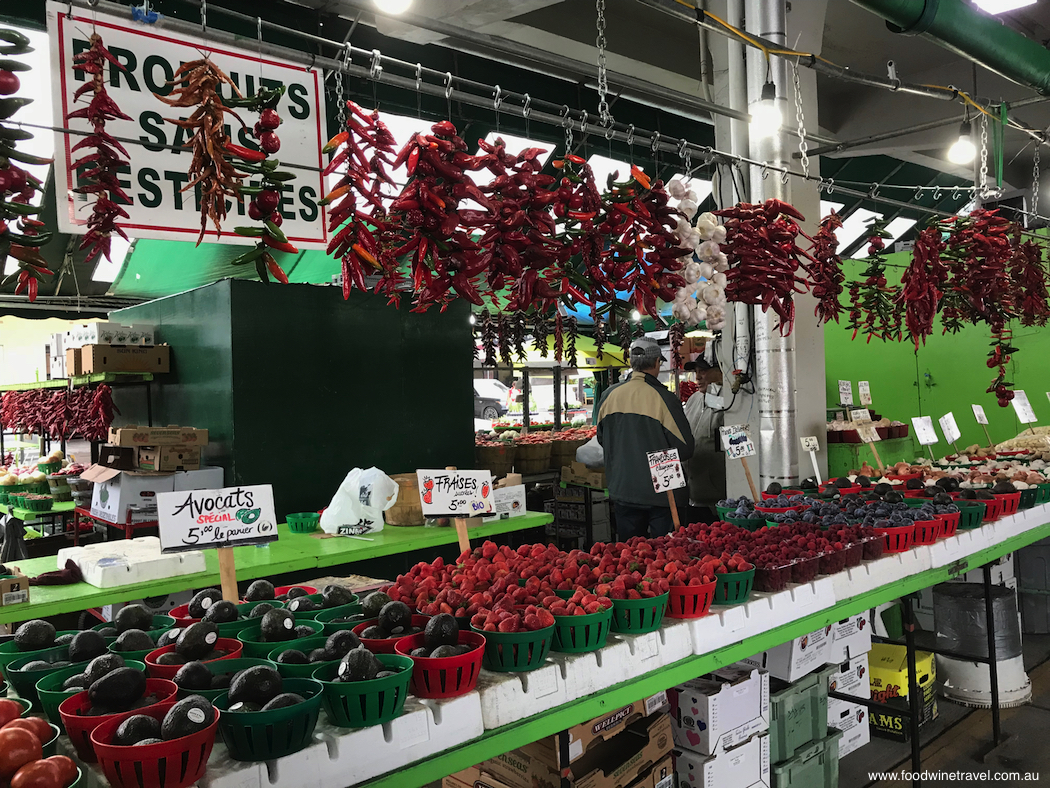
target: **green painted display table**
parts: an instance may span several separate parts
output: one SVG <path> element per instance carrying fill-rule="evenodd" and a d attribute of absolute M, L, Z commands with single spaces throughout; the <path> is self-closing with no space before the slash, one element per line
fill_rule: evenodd
<path fill-rule="evenodd" d="M 50 509 L 46 511 L 33 511 L 23 508 L 15 508 L 5 505 L 0 505 L 0 511 L 10 515 L 16 519 L 23 521 L 31 521 L 43 516 L 50 515 L 54 515 L 72 512 L 75 507 L 75 503 L 71 501 L 65 502 L 54 503 Z"/>
<path fill-rule="evenodd" d="M 381 532 L 365 538 L 320 538 L 314 534 L 292 534 L 286 524 L 280 524 L 278 541 L 260 547 L 250 546 L 233 548 L 238 580 L 243 581 L 350 563 L 457 543 L 455 528 L 387 527 Z M 206 572 L 104 589 L 81 583 L 63 586 L 33 586 L 30 603 L 0 607 L 0 624 L 56 615 L 151 596 L 157 596 L 219 584 L 218 558 L 214 550 L 205 553 L 207 568 Z M 543 526 L 553 520 L 550 514 L 530 512 L 523 516 L 492 522 L 469 530 L 470 539 L 476 539 Z M 55 556 L 12 562 L 23 574 L 32 577 L 58 568 Z"/>

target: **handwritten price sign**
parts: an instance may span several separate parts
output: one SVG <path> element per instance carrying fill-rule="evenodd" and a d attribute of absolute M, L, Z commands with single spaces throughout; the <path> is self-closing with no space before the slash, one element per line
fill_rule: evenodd
<path fill-rule="evenodd" d="M 939 419 L 939 423 L 943 434 L 947 442 L 954 443 L 962 436 L 955 420 L 953 412 L 949 412 Z"/>
<path fill-rule="evenodd" d="M 681 465 L 677 448 L 652 452 L 648 452 L 647 456 L 652 480 L 655 492 L 659 493 L 680 488 L 686 486 L 686 480 Z"/>
<path fill-rule="evenodd" d="M 491 475 L 489 471 L 466 470 L 462 471 L 436 470 L 422 470 L 417 470 L 417 476 L 423 513 L 427 516 L 466 517 L 489 514 L 494 511 L 494 499 Z"/>
<path fill-rule="evenodd" d="M 742 425 L 719 427 L 723 447 L 729 459 L 739 459 L 752 456 L 756 453 L 753 443 L 747 431 L 747 427 Z"/>
<path fill-rule="evenodd" d="M 162 552 L 168 553 L 243 545 L 262 544 L 278 540 L 278 535 L 272 488 L 269 484 L 208 490 L 157 493 L 159 530 Z"/>

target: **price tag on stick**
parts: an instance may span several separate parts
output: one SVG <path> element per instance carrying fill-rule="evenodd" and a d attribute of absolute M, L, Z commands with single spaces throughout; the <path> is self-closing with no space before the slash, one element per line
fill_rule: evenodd
<path fill-rule="evenodd" d="M 931 460 L 934 460 L 932 451 L 929 447 L 939 442 L 931 417 L 926 416 L 912 418 L 912 423 L 915 430 L 916 437 L 920 444 L 927 447 Z"/>
<path fill-rule="evenodd" d="M 840 405 L 849 406 L 853 404 L 853 393 L 852 382 L 848 380 L 838 380 L 839 399 Z"/>
<path fill-rule="evenodd" d="M 971 407 L 976 421 L 984 430 L 989 447 L 994 450 L 994 446 L 987 427 L 988 423 L 988 418 L 982 405 L 973 404 Z"/>
<path fill-rule="evenodd" d="M 655 493 L 666 492 L 669 500 L 675 531 L 680 528 L 680 522 L 673 490 L 686 486 L 686 480 L 680 462 L 678 450 L 672 448 L 646 453 Z"/>
<path fill-rule="evenodd" d="M 461 551 L 470 550 L 465 517 L 488 514 L 494 510 L 491 475 L 490 471 L 461 471 L 452 466 L 442 470 L 417 469 L 417 477 L 423 514 L 427 516 L 442 516 L 455 518 L 455 525 Z"/>
<path fill-rule="evenodd" d="M 158 527 L 162 554 L 213 548 L 217 549 L 223 598 L 232 602 L 238 601 L 233 546 L 266 544 L 278 539 L 277 523 L 271 485 L 250 486 L 162 493 L 157 493 Z"/>
<path fill-rule="evenodd" d="M 959 453 L 958 446 L 955 444 L 961 435 L 952 411 L 939 418 L 939 423 L 943 434 L 947 442 L 952 444 L 957 454 Z"/>
<path fill-rule="evenodd" d="M 810 454 L 812 465 L 814 470 L 814 474 L 818 484 L 822 484 L 821 476 L 815 452 L 819 451 L 819 442 L 816 436 L 811 437 L 800 437 L 803 450 Z"/>
<path fill-rule="evenodd" d="M 1019 421 L 1024 424 L 1031 424 L 1037 422 L 1037 418 L 1024 390 L 1014 390 L 1014 397 L 1011 402 Z"/>
<path fill-rule="evenodd" d="M 858 381 L 858 391 L 860 404 L 866 406 L 872 404 L 872 401 L 869 381 Z"/>
<path fill-rule="evenodd" d="M 746 425 L 721 426 L 719 430 L 723 447 L 729 459 L 740 459 L 742 463 L 752 495 L 753 500 L 760 501 L 746 457 L 752 456 L 756 453 Z"/>

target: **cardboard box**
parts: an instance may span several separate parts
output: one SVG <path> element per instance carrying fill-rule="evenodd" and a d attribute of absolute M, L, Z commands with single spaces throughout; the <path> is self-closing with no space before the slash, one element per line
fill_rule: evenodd
<path fill-rule="evenodd" d="M 909 689 L 907 654 L 905 646 L 882 643 L 876 643 L 869 654 L 869 678 L 872 700 L 904 709 L 909 709 L 908 695 Z M 925 724 L 937 717 L 936 689 L 936 663 L 932 653 L 919 651 L 916 655 L 917 682 L 922 696 L 920 725 Z M 868 720 L 876 734 L 902 741 L 909 739 L 909 724 L 904 717 L 880 710 L 872 710 Z"/>
<path fill-rule="evenodd" d="M 496 487 L 493 491 L 494 514 L 481 518 L 485 523 L 520 516 L 526 514 L 526 495 L 524 485 L 520 484 L 512 487 Z"/>
<path fill-rule="evenodd" d="M 222 489 L 225 485 L 223 468 L 216 466 L 206 466 L 196 470 L 176 471 L 173 477 L 173 491 Z"/>
<path fill-rule="evenodd" d="M 861 704 L 845 702 L 834 698 L 829 698 L 828 705 L 828 726 L 844 732 L 838 743 L 840 759 L 862 747 L 870 742 L 871 729 L 868 720 L 868 709 Z"/>
<path fill-rule="evenodd" d="M 668 704 L 667 692 L 660 692 L 655 695 L 639 700 L 562 732 L 525 746 L 522 750 L 557 771 L 568 768 L 590 751 L 627 729 L 629 725 L 652 715 Z M 670 722 L 668 718 L 668 733 L 670 733 Z"/>
<path fill-rule="evenodd" d="M 870 651 L 872 646 L 871 629 L 869 622 L 864 614 L 858 614 L 831 624 L 830 641 L 826 655 L 826 662 L 834 664 L 838 664 Z"/>
<path fill-rule="evenodd" d="M 28 578 L 16 569 L 12 569 L 13 574 L 9 577 L 0 578 L 0 607 L 29 602 L 30 587 Z"/>
<path fill-rule="evenodd" d="M 163 427 L 153 427 L 134 425 L 110 427 L 108 444 L 115 446 L 128 447 L 153 446 L 191 445 L 205 446 L 208 442 L 208 430 L 170 425 Z"/>
<path fill-rule="evenodd" d="M 155 344 L 156 335 L 154 326 L 146 324 L 134 324 L 125 326 L 117 323 L 101 321 L 101 322 L 77 325 L 65 333 L 66 347 L 80 348 L 86 345 L 96 344 L 103 345 L 122 345 L 151 346 Z"/>
<path fill-rule="evenodd" d="M 573 484 L 603 489 L 607 488 L 606 476 L 604 470 L 591 470 L 585 464 L 573 461 L 570 466 L 562 466 L 561 481 L 567 484 Z"/>
<path fill-rule="evenodd" d="M 738 664 L 718 670 L 706 676 L 667 690 L 675 746 L 708 755 L 731 748 L 745 741 L 756 733 L 768 730 L 770 723 L 770 686 L 768 673 L 752 666 Z"/>
<path fill-rule="evenodd" d="M 82 369 L 82 356 L 80 348 L 67 348 L 65 351 L 65 365 L 67 377 L 77 376 L 83 374 Z"/>
<path fill-rule="evenodd" d="M 837 670 L 828 677 L 828 690 L 860 698 L 870 699 L 871 695 L 869 676 L 869 665 L 868 654 L 862 654 L 840 664 Z"/>
<path fill-rule="evenodd" d="M 174 478 L 172 474 L 148 474 L 105 467 L 100 465 L 94 465 L 82 474 L 82 478 L 95 482 L 91 507 L 92 516 L 111 523 L 122 525 L 126 523 L 130 512 L 132 516 L 132 522 L 155 519 L 156 505 L 156 494 L 160 492 L 172 492 L 174 488 Z"/>
<path fill-rule="evenodd" d="M 108 444 L 104 444 L 99 446 L 98 455 L 98 465 L 117 470 L 128 470 L 133 471 L 138 469 L 138 457 L 135 448 L 114 446 Z"/>
<path fill-rule="evenodd" d="M 813 632 L 744 660 L 747 664 L 767 670 L 771 676 L 789 682 L 793 682 L 821 667 L 827 662 L 826 656 L 829 646 L 830 629 L 825 628 Z"/>
<path fill-rule="evenodd" d="M 162 471 L 193 470 L 199 469 L 201 462 L 201 446 L 175 445 L 174 446 L 142 447 L 138 448 L 137 464 L 140 469 L 148 471 Z"/>
<path fill-rule="evenodd" d="M 123 372 L 166 373 L 170 371 L 170 349 L 169 345 L 150 346 L 86 344 L 81 349 L 81 362 L 84 375 L 99 372 Z"/>
<path fill-rule="evenodd" d="M 770 788 L 769 740 L 767 734 L 757 734 L 747 741 L 728 751 L 708 756 L 686 750 L 675 750 L 675 765 L 677 784 L 680 788 Z"/>

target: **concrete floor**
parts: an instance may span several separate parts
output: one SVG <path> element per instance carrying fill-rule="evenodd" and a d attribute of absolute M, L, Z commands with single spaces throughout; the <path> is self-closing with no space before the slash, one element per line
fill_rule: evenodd
<path fill-rule="evenodd" d="M 924 779 L 921 784 L 924 788 L 976 788 L 980 786 L 1027 786 L 1039 782 L 1050 782 L 1050 748 L 1044 744 L 1050 725 L 1050 636 L 1025 635 L 1024 640 L 1025 666 L 1033 685 L 1032 704 L 1002 711 L 1002 730 L 1011 737 L 982 762 L 976 754 L 990 747 L 992 734 L 991 711 L 970 709 L 939 698 L 939 718 L 923 730 L 922 770 L 929 772 L 1020 772 L 1020 778 L 994 781 L 987 777 L 949 777 L 945 779 Z M 869 775 L 874 771 L 900 773 L 911 769 L 910 744 L 890 741 L 873 736 L 870 744 L 843 759 L 840 765 L 839 787 L 844 788 L 900 788 L 911 785 L 911 781 L 893 780 L 873 781 Z"/>

